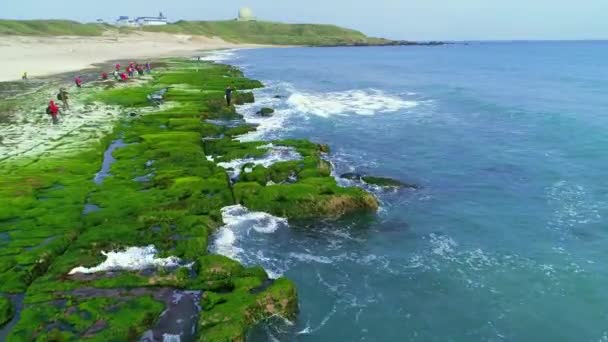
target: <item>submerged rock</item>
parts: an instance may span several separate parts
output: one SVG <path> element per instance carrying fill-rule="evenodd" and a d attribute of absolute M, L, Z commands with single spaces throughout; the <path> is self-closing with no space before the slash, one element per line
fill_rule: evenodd
<path fill-rule="evenodd" d="M 405 188 L 410 188 L 414 189 L 418 188 L 417 185 L 405 183 L 398 180 L 393 179 L 385 177 L 379 177 L 363 175 L 356 173 L 345 173 L 340 176 L 340 178 L 351 180 L 354 181 L 363 182 L 367 184 L 380 186 L 382 187 Z"/>
<path fill-rule="evenodd" d="M 362 179 L 365 183 L 385 187 L 409 188 L 417 189 L 417 185 L 405 183 L 398 180 L 393 179 L 384 177 L 364 176 L 363 175 Z"/>
<path fill-rule="evenodd" d="M 273 116 L 271 115 L 275 112 L 274 109 L 266 107 L 263 107 L 256 113 L 261 116 L 266 117 Z"/>

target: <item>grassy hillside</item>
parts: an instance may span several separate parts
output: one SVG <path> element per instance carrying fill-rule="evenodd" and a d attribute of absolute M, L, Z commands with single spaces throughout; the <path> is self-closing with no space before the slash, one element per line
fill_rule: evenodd
<path fill-rule="evenodd" d="M 45 36 L 98 36 L 111 27 L 109 25 L 99 24 L 83 24 L 78 22 L 66 20 L 6 20 L 0 19 L 0 35 L 22 35 Z"/>
<path fill-rule="evenodd" d="M 131 28 L 121 27 L 117 32 L 126 33 L 139 31 L 156 32 L 163 32 L 176 34 L 199 35 L 211 37 L 216 36 L 230 42 L 241 43 L 285 45 L 310 45 L 314 46 L 333 45 L 386 44 L 388 40 L 368 37 L 361 32 L 332 25 L 306 24 L 289 24 L 257 21 L 253 22 L 240 22 L 232 20 L 228 21 L 181 21 L 163 26 L 150 26 L 142 28 Z M 65 20 L 0 20 L 0 35 L 57 36 L 98 36 L 109 30 L 116 32 L 117 27 L 111 25 L 90 23 L 86 24 Z"/>
<path fill-rule="evenodd" d="M 283 45 L 322 45 L 345 44 L 364 43 L 369 41 L 368 37 L 359 31 L 347 29 L 332 25 L 298 24 L 289 24 L 270 22 L 240 22 L 233 20 L 229 21 L 180 21 L 176 23 L 164 26 L 151 26 L 142 28 L 146 31 L 175 33 L 195 35 L 216 36 L 228 41 L 240 43 L 270 44 Z"/>

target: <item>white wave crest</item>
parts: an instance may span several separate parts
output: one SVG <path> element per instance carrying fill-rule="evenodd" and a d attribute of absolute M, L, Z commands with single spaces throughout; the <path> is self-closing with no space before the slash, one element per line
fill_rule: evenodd
<path fill-rule="evenodd" d="M 298 260 L 302 262 L 313 262 L 325 264 L 331 264 L 332 260 L 331 259 L 327 257 L 314 255 L 310 254 L 300 253 L 293 253 L 293 252 L 289 254 L 290 257 Z"/>
<path fill-rule="evenodd" d="M 414 107 L 419 104 L 415 101 L 407 101 L 395 96 L 386 94 L 379 90 L 369 89 L 371 90 L 354 90 L 339 92 L 317 93 L 309 93 L 301 92 L 292 94 L 287 101 L 288 105 L 300 112 L 307 113 L 323 117 L 328 117 L 336 115 L 347 115 L 351 114 L 364 115 L 373 115 L 379 113 L 388 113 Z"/>
<path fill-rule="evenodd" d="M 71 270 L 68 274 L 72 275 L 77 273 L 88 274 L 101 272 L 122 270 L 133 271 L 164 267 L 169 268 L 173 268 L 182 266 L 180 259 L 174 256 L 163 258 L 157 258 L 157 249 L 152 245 L 144 247 L 130 247 L 122 251 L 100 252 L 107 258 L 103 263 L 91 268 L 82 267 L 77 267 Z"/>
<path fill-rule="evenodd" d="M 198 57 L 194 57 L 193 60 L 220 62 L 227 61 L 232 59 L 235 57 L 235 53 L 238 49 L 229 49 L 225 50 L 219 50 L 210 52 Z"/>
<path fill-rule="evenodd" d="M 238 159 L 227 162 L 221 162 L 216 165 L 230 170 L 229 172 L 231 179 L 236 179 L 240 175 L 242 167 L 248 164 L 259 165 L 266 167 L 268 167 L 278 162 L 296 160 L 302 159 L 302 157 L 293 147 L 277 146 L 270 144 L 268 145 L 261 146 L 257 148 L 268 148 L 267 154 L 261 158 L 248 158 Z"/>
<path fill-rule="evenodd" d="M 244 249 L 238 246 L 240 238 L 248 234 L 252 230 L 258 233 L 265 234 L 269 234 L 273 233 L 281 227 L 289 225 L 287 219 L 278 217 L 262 212 L 253 212 L 240 205 L 235 205 L 222 208 L 221 213 L 224 224 L 216 234 L 210 250 L 214 253 L 226 256 L 243 262 L 241 255 L 245 253 Z"/>

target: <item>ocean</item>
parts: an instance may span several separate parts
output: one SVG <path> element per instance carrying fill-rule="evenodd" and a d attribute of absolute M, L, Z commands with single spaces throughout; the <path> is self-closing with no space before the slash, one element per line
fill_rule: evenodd
<path fill-rule="evenodd" d="M 238 108 L 248 121 L 260 124 L 258 131 L 244 136 L 242 140 L 293 138 L 305 138 L 330 145 L 332 152 L 326 157 L 334 164 L 336 176 L 348 172 L 390 177 L 419 186 L 415 189 L 390 190 L 368 187 L 382 202 L 378 215 L 351 216 L 339 220 L 293 222 L 236 207 L 223 214 L 229 223 L 215 238 L 214 250 L 250 265 L 262 265 L 272 277 L 287 276 L 297 283 L 301 313 L 295 323 L 276 319 L 259 326 L 250 334 L 249 341 L 608 341 L 608 184 L 605 173 L 608 166 L 608 42 L 515 42 L 459 44 L 433 47 L 300 48 L 221 51 L 206 58 L 240 66 L 249 77 L 264 81 L 266 88 L 256 91 L 256 103 Z M 263 119 L 254 114 L 261 107 L 276 108 L 275 116 Z"/>

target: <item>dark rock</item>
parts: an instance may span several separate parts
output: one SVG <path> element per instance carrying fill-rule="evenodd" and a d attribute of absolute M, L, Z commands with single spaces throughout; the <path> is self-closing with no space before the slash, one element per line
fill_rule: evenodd
<path fill-rule="evenodd" d="M 329 145 L 325 144 L 318 144 L 319 151 L 323 153 L 328 153 L 330 152 L 330 148 Z"/>
<path fill-rule="evenodd" d="M 261 116 L 266 117 L 272 116 L 273 112 L 274 114 L 274 109 L 266 107 L 263 107 L 256 113 Z"/>

